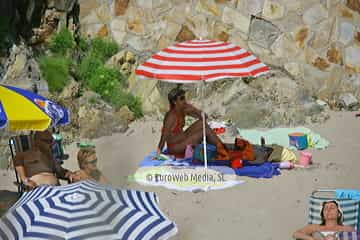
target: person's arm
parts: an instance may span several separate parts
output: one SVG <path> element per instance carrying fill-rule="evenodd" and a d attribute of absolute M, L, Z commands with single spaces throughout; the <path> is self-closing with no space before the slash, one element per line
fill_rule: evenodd
<path fill-rule="evenodd" d="M 303 240 L 316 240 L 310 235 L 315 232 L 315 225 L 308 225 L 300 229 L 295 232 L 294 231 L 293 237 L 294 239 Z"/>
<path fill-rule="evenodd" d="M 58 162 L 54 161 L 55 167 L 55 172 L 58 178 L 69 180 L 71 182 L 73 182 L 74 173 L 71 171 L 62 167 Z"/>
<path fill-rule="evenodd" d="M 202 120 L 202 111 L 196 108 L 192 105 L 191 104 L 187 104 L 187 105 L 185 109 L 185 113 L 190 116 L 198 119 Z M 205 113 L 205 118 L 207 118 L 207 116 Z"/>
<path fill-rule="evenodd" d="M 16 171 L 18 174 L 21 181 L 30 189 L 32 189 L 36 187 L 37 185 L 36 183 L 26 176 L 26 171 L 24 165 L 24 155 L 23 153 L 19 153 L 15 156 L 14 163 Z"/>
<path fill-rule="evenodd" d="M 355 232 L 356 231 L 354 227 L 350 226 L 343 226 L 342 231 L 345 232 Z"/>
<path fill-rule="evenodd" d="M 171 134 L 171 130 L 172 126 L 176 123 L 176 118 L 173 116 L 175 115 L 168 114 L 165 118 L 163 124 L 163 126 L 160 140 L 158 144 L 157 151 L 157 156 L 159 156 L 164 146 L 166 141 L 167 141 Z"/>
<path fill-rule="evenodd" d="M 102 173 L 99 180 L 100 183 L 105 184 L 109 184 L 110 182 Z"/>

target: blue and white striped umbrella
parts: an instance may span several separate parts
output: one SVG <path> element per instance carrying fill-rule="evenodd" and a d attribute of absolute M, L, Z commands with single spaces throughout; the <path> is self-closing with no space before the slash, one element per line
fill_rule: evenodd
<path fill-rule="evenodd" d="M 177 230 L 176 225 L 165 216 L 158 207 L 158 199 L 157 194 L 153 193 L 130 190 L 119 190 L 109 186 L 101 185 L 92 181 L 85 181 L 68 185 L 52 187 L 48 186 L 41 186 L 32 191 L 25 193 L 4 216 L 0 219 L 0 239 L 5 240 L 24 239 L 29 240 L 42 239 L 53 240 L 110 239 L 167 239 L 176 234 Z"/>

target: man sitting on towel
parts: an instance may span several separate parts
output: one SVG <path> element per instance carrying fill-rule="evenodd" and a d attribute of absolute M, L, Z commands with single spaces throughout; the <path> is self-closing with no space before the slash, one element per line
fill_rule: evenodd
<path fill-rule="evenodd" d="M 18 152 L 14 160 L 14 163 L 16 170 L 25 186 L 30 190 L 34 188 L 39 185 L 59 185 L 58 178 L 67 180 L 71 182 L 74 175 L 72 172 L 66 169 L 62 168 L 60 164 L 54 160 L 52 152 L 53 137 L 50 132 L 47 130 L 42 132 L 36 131 L 34 138 L 34 144 L 33 148 L 24 152 Z"/>

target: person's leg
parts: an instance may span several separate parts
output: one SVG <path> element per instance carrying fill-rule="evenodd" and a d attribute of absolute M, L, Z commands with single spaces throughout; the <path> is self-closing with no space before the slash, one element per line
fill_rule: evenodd
<path fill-rule="evenodd" d="M 40 174 L 33 175 L 30 179 L 36 183 L 38 185 L 54 185 L 52 186 L 60 185 L 59 181 L 53 174 L 49 173 L 38 173 Z"/>
<path fill-rule="evenodd" d="M 203 132 L 203 124 L 202 120 L 197 120 L 197 121 L 187 128 L 184 133 L 185 133 L 187 139 L 190 138 L 192 138 L 193 135 L 198 136 L 199 132 L 202 134 Z M 222 142 L 218 136 L 215 133 L 209 126 L 206 122 L 205 124 L 206 128 L 206 133 L 207 141 L 212 144 L 215 145 L 216 145 L 219 143 L 223 144 L 222 143 Z M 201 138 L 198 143 L 194 143 L 197 144 L 201 142 Z M 197 137 L 194 138 L 197 139 Z"/>
<path fill-rule="evenodd" d="M 184 140 L 174 144 L 172 144 L 169 146 L 168 147 L 168 151 L 170 154 L 175 153 L 184 153 L 187 145 L 195 145 L 200 143 L 202 138 L 202 132 L 198 131 L 197 133 L 193 133 L 193 135 L 189 136 L 185 139 Z"/>

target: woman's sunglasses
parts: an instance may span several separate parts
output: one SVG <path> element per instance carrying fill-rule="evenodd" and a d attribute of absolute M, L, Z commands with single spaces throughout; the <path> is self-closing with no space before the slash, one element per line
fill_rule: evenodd
<path fill-rule="evenodd" d="M 86 161 L 87 164 L 96 164 L 98 160 L 97 158 L 95 159 L 94 159 L 90 161 Z"/>

